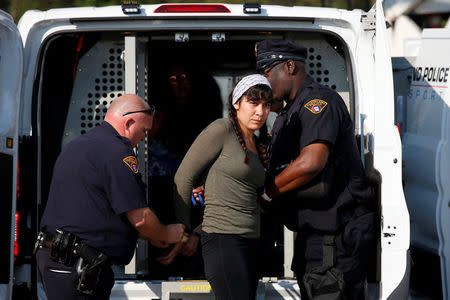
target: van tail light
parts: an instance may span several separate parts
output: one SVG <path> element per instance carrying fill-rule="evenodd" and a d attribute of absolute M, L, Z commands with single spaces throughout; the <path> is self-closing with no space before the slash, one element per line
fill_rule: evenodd
<path fill-rule="evenodd" d="M 14 249 L 14 259 L 16 259 L 19 253 L 18 235 L 19 231 L 19 214 L 17 211 L 15 214 L 15 230 Z M 20 163 L 19 165 L 20 160 L 18 158 L 17 169 L 17 174 L 16 193 L 16 203 L 20 196 L 20 192 L 19 177 Z"/>
<path fill-rule="evenodd" d="M 217 4 L 172 4 L 174 5 L 168 4 L 159 6 L 157 9 L 155 9 L 154 13 L 232 13 L 229 9 L 223 5 Z"/>
<path fill-rule="evenodd" d="M 19 232 L 19 213 L 16 212 L 15 215 L 15 232 L 14 249 L 14 259 L 16 259 L 19 254 L 19 246 L 18 242 Z"/>
<path fill-rule="evenodd" d="M 400 135 L 401 135 L 401 124 L 399 123 L 397 123 L 397 128 Z"/>

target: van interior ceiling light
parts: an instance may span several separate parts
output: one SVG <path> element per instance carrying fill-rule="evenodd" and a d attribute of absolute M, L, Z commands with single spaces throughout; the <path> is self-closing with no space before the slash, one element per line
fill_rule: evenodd
<path fill-rule="evenodd" d="M 141 13 L 140 4 L 139 5 L 138 1 L 124 1 L 124 4 L 122 4 L 122 10 L 124 14 L 139 14 Z"/>
<path fill-rule="evenodd" d="M 261 12 L 261 4 L 257 3 L 245 3 L 243 6 L 243 12 L 247 14 L 260 14 Z"/>
<path fill-rule="evenodd" d="M 231 11 L 225 6 L 221 4 L 164 4 L 155 9 L 154 13 L 230 13 Z"/>

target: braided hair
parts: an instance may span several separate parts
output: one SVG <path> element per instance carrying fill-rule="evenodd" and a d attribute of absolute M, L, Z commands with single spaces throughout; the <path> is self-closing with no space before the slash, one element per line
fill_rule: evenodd
<path fill-rule="evenodd" d="M 241 100 L 243 96 L 246 96 L 249 101 L 262 101 L 272 102 L 272 91 L 270 87 L 266 85 L 262 84 L 258 84 L 251 87 L 245 92 L 243 94 L 240 99 Z M 242 130 L 239 124 L 237 117 L 237 113 L 232 103 L 232 92 L 229 97 L 228 106 L 229 114 L 229 118 L 231 122 L 240 144 L 245 154 L 244 163 L 247 164 L 248 162 L 248 151 L 243 135 Z M 257 140 L 257 146 L 259 157 L 264 167 L 267 167 L 269 159 L 267 151 L 267 148 L 269 140 L 268 136 L 267 127 L 265 123 L 259 130 L 260 134 Z"/>

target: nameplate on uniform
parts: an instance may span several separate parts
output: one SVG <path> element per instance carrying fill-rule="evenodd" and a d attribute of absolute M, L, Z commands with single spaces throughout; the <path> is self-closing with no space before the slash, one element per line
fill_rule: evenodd
<path fill-rule="evenodd" d="M 308 110 L 315 114 L 317 114 L 321 113 L 328 103 L 322 100 L 318 99 L 315 99 L 311 100 L 304 105 Z"/>
<path fill-rule="evenodd" d="M 124 158 L 123 161 L 134 173 L 138 173 L 139 171 L 139 169 L 137 159 L 135 156 L 128 156 Z"/>

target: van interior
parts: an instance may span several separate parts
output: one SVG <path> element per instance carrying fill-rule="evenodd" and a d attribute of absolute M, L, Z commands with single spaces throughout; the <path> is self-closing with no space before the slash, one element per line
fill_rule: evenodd
<path fill-rule="evenodd" d="M 37 151 L 22 154 L 30 159 L 21 159 L 21 168 L 36 168 L 40 179 L 35 189 L 41 200 L 35 216 L 31 216 L 34 225 L 20 224 L 35 237 L 41 214 L 45 207 L 52 175 L 53 166 L 62 147 L 75 138 L 101 123 L 110 104 L 115 98 L 125 93 L 127 76 L 137 76 L 137 93 L 157 108 L 153 128 L 148 137 L 137 149 L 140 168 L 148 188 L 148 202 L 163 223 L 171 223 L 174 219 L 172 196 L 173 177 L 182 158 L 200 131 L 216 118 L 227 117 L 228 97 L 235 83 L 245 75 L 255 72 L 255 42 L 268 38 L 285 39 L 308 46 L 307 71 L 315 80 L 337 91 L 345 101 L 353 120 L 355 111 L 351 69 L 345 44 L 336 36 L 323 32 L 270 32 L 236 31 L 225 32 L 219 39 L 213 39 L 215 32 L 201 31 L 190 32 L 188 40 L 177 41 L 177 32 L 172 31 L 130 32 L 85 32 L 57 34 L 48 38 L 41 46 L 34 95 L 33 132 L 40 132 L 40 137 L 29 143 Z M 204 278 L 200 254 L 189 258 L 179 257 L 173 265 L 163 267 L 154 260 L 166 251 L 148 245 L 144 265 L 139 272 L 129 275 L 123 266 L 115 269 L 117 279 L 129 278 L 166 280 L 172 278 L 195 279 Z M 267 215 L 262 215 L 261 270 L 264 277 L 284 277 L 284 230 L 282 225 Z M 129 74 L 126 70 L 125 36 L 136 36 L 136 74 Z M 200 225 L 203 209 L 195 205 L 192 209 L 193 219 Z M 268 125 L 269 131 L 275 118 L 275 114 L 269 117 Z M 23 184 L 34 182 L 23 177 Z M 375 265 L 372 277 L 377 273 Z M 25 171 L 22 176 L 31 175 Z M 32 200 L 18 200 L 23 202 Z"/>

